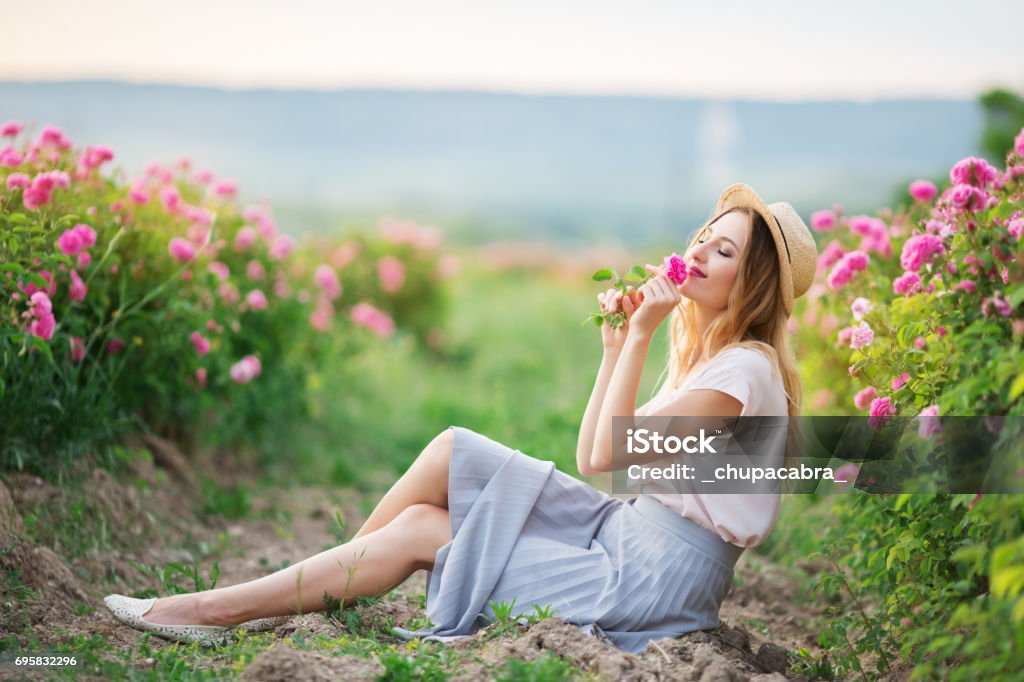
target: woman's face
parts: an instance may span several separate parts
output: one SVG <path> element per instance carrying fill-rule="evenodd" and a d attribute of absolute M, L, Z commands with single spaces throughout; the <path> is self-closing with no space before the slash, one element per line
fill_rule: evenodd
<path fill-rule="evenodd" d="M 741 255 L 746 245 L 750 219 L 744 212 L 734 211 L 725 215 L 711 225 L 707 226 L 694 245 L 684 255 L 684 260 L 689 266 L 689 275 L 680 287 L 681 294 L 711 310 L 720 311 L 727 307 L 729 294 L 737 275 Z"/>

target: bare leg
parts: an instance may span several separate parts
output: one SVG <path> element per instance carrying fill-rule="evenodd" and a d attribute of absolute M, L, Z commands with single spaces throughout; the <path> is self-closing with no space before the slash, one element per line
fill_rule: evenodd
<path fill-rule="evenodd" d="M 427 503 L 444 509 L 448 509 L 448 489 L 450 461 L 454 438 L 454 431 L 450 428 L 441 432 L 428 444 L 409 468 L 382 498 L 361 528 L 351 539 L 358 539 L 385 526 L 408 506 L 419 503 Z"/>
<path fill-rule="evenodd" d="M 353 603 L 356 597 L 382 595 L 400 584 L 417 570 L 432 568 L 437 550 L 452 539 L 447 509 L 420 503 L 407 506 L 382 528 L 264 577 L 238 585 L 160 599 L 143 617 L 155 623 L 210 625 L 236 625 L 252 619 L 324 610 L 327 606 L 324 601 L 325 593 L 347 604 Z"/>

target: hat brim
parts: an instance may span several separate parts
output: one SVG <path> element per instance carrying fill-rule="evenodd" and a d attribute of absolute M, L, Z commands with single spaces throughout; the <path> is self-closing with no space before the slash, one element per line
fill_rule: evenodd
<path fill-rule="evenodd" d="M 794 299 L 794 292 L 792 267 L 789 261 L 787 245 L 778 220 L 761 197 L 749 186 L 743 183 L 736 183 L 726 188 L 720 195 L 715 212 L 716 216 L 731 209 L 738 208 L 745 208 L 754 210 L 763 218 L 771 233 L 775 242 L 781 277 L 780 287 L 785 309 L 788 315 L 792 310 Z"/>

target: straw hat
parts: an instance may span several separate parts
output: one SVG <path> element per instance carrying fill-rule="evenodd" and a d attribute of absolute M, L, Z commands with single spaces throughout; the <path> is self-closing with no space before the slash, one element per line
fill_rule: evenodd
<path fill-rule="evenodd" d="M 817 264 L 817 248 L 811 232 L 794 208 L 787 202 L 766 203 L 751 187 L 742 183 L 736 183 L 726 188 L 719 197 L 715 215 L 734 208 L 749 208 L 759 213 L 767 224 L 775 241 L 779 257 L 784 308 L 787 314 L 791 314 L 794 300 L 807 292 L 815 275 Z"/>

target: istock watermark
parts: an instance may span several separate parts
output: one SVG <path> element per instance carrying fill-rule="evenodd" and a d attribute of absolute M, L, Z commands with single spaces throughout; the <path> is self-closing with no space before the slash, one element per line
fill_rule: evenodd
<path fill-rule="evenodd" d="M 820 417 L 617 417 L 613 419 L 612 492 L 630 494 L 714 493 L 747 494 L 868 492 L 873 493 L 1024 493 L 1024 417 L 888 417 L 883 420 L 866 416 Z"/>

